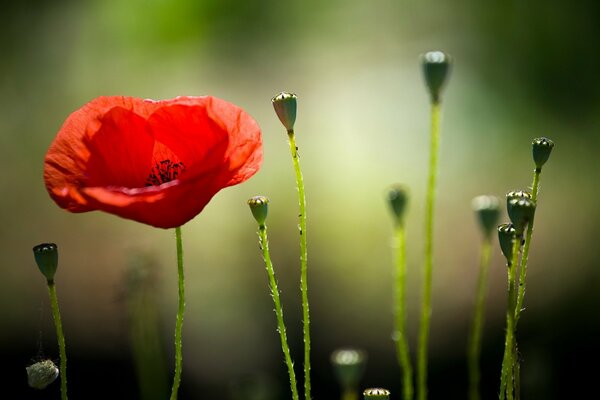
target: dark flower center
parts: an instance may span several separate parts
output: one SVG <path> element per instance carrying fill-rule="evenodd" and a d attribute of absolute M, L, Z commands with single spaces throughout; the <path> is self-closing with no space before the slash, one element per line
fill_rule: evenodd
<path fill-rule="evenodd" d="M 168 159 L 166 159 L 159 162 L 155 162 L 154 167 L 153 165 L 151 171 L 146 180 L 145 186 L 156 186 L 178 179 L 179 175 L 185 170 L 185 166 L 183 162 L 173 162 Z"/>

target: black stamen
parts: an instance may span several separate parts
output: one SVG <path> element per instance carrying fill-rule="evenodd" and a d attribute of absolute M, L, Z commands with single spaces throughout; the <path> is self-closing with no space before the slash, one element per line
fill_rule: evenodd
<path fill-rule="evenodd" d="M 146 180 L 145 186 L 157 186 L 171 181 L 177 179 L 180 175 L 185 169 L 185 166 L 183 162 L 177 162 L 175 163 L 168 159 L 166 159 L 159 162 L 155 162 Z"/>

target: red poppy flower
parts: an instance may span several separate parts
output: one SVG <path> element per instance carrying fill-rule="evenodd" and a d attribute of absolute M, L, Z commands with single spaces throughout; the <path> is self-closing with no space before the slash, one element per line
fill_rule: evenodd
<path fill-rule="evenodd" d="M 260 129 L 256 121 L 240 108 L 221 99 L 208 97 L 178 97 L 174 99 L 157 101 L 126 97 L 98 97 L 71 114 L 60 129 L 45 158 L 44 179 L 49 194 L 59 206 L 73 212 L 100 210 L 162 228 L 178 227 L 197 215 L 220 189 L 243 182 L 257 172 L 262 162 L 262 146 Z"/>

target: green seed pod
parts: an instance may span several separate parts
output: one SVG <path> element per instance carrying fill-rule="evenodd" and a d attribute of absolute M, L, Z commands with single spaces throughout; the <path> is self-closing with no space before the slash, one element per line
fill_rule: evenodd
<path fill-rule="evenodd" d="M 452 63 L 452 58 L 446 53 L 439 51 L 431 51 L 421 55 L 421 60 L 425 81 L 430 93 L 431 97 L 433 103 L 439 103 L 442 90 L 449 74 Z"/>
<path fill-rule="evenodd" d="M 389 400 L 390 395 L 390 391 L 386 389 L 380 388 L 369 388 L 371 389 L 367 389 L 363 392 L 364 400 Z"/>
<path fill-rule="evenodd" d="M 516 197 L 507 197 L 507 208 L 508 214 L 516 231 L 517 235 L 522 235 L 525 226 L 533 219 L 536 207 L 536 203 L 529 197 L 524 196 L 522 197 L 514 196 Z"/>
<path fill-rule="evenodd" d="M 388 202 L 394 218 L 395 225 L 402 225 L 404 222 L 404 215 L 405 211 L 408 201 L 408 191 L 404 186 L 400 185 L 394 185 L 388 190 L 387 197 Z"/>
<path fill-rule="evenodd" d="M 272 98 L 272 103 L 276 113 L 282 123 L 288 132 L 293 131 L 296 118 L 297 102 L 297 97 L 294 93 L 282 92 L 281 93 Z"/>
<path fill-rule="evenodd" d="M 512 262 L 513 246 L 513 240 L 515 239 L 515 235 L 516 231 L 512 224 L 506 223 L 498 226 L 497 228 L 500 247 L 502 252 L 506 259 L 508 264 Z"/>
<path fill-rule="evenodd" d="M 59 374 L 59 370 L 55 364 L 50 360 L 45 360 L 36 363 L 26 368 L 28 379 L 28 385 L 33 388 L 38 389 L 44 389 L 50 384 L 55 381 Z"/>
<path fill-rule="evenodd" d="M 257 196 L 250 198 L 247 202 L 255 219 L 260 226 L 264 225 L 268 214 L 268 207 L 269 199 L 264 196 Z"/>
<path fill-rule="evenodd" d="M 339 349 L 333 352 L 330 359 L 336 376 L 341 387 L 346 388 L 357 388 L 365 370 L 367 357 L 366 352 L 354 349 Z"/>
<path fill-rule="evenodd" d="M 485 237 L 489 237 L 497 225 L 500 214 L 500 204 L 499 200 L 496 196 L 483 195 L 475 197 L 472 201 L 472 206 L 477 215 Z"/>
<path fill-rule="evenodd" d="M 57 245 L 53 243 L 44 243 L 33 247 L 34 258 L 39 269 L 48 281 L 52 281 L 56 272 L 58 264 L 58 254 Z"/>
<path fill-rule="evenodd" d="M 533 158 L 537 168 L 541 169 L 543 165 L 547 162 L 554 146 L 554 142 L 546 137 L 541 137 L 533 140 L 532 145 L 532 150 Z"/>

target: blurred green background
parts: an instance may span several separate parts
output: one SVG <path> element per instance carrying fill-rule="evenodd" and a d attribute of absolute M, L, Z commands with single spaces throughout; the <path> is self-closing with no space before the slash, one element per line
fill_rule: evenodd
<path fill-rule="evenodd" d="M 200 215 L 183 227 L 188 300 L 184 328 L 184 373 L 181 399 L 289 399 L 267 281 L 246 199 L 259 193 L 271 197 L 269 224 L 272 255 L 280 283 L 293 355 L 299 369 L 302 363 L 296 190 L 286 136 L 270 105 L 270 98 L 283 89 L 299 94 L 297 136 L 307 190 L 310 298 L 312 315 L 314 399 L 336 398 L 338 394 L 328 360 L 330 352 L 340 346 L 355 346 L 369 351 L 370 359 L 363 386 L 387 386 L 399 399 L 400 385 L 392 341 L 392 272 L 391 223 L 383 196 L 386 186 L 398 181 L 410 186 L 411 200 L 407 223 L 409 262 L 409 326 L 414 350 L 420 293 L 425 182 L 429 142 L 428 103 L 417 58 L 423 51 L 440 49 L 451 53 L 456 61 L 444 100 L 437 214 L 432 328 L 430 350 L 430 399 L 465 399 L 466 393 L 465 345 L 474 297 L 480 237 L 469 201 L 475 196 L 529 187 L 532 175 L 531 138 L 546 135 L 557 144 L 543 173 L 524 312 L 519 334 L 524 398 L 571 399 L 596 389 L 598 366 L 590 366 L 600 355 L 598 239 L 599 232 L 600 58 L 600 3 L 592 1 L 388 1 L 94 0 L 36 1 L 4 3 L 0 35 L 0 86 L 1 226 L 0 343 L 4 371 L 0 398 L 58 398 L 58 383 L 39 393 L 27 387 L 24 367 L 41 355 L 58 358 L 44 280 L 35 266 L 30 248 L 41 242 L 57 242 L 61 254 L 57 285 L 67 343 L 71 398 L 140 399 L 136 373 L 135 328 L 140 309 L 148 312 L 141 320 L 156 323 L 159 343 L 148 362 L 155 371 L 172 370 L 172 338 L 176 308 L 175 234 L 97 212 L 74 215 L 59 209 L 49 198 L 42 183 L 43 156 L 67 115 L 99 95 L 127 95 L 154 99 L 210 94 L 238 104 L 256 118 L 263 130 L 265 160 L 261 171 L 250 181 L 219 193 Z M 504 332 L 505 266 L 498 250 L 494 249 L 482 356 L 484 398 L 494 398 L 497 391 Z M 256 388 L 252 397 L 243 390 Z"/>

